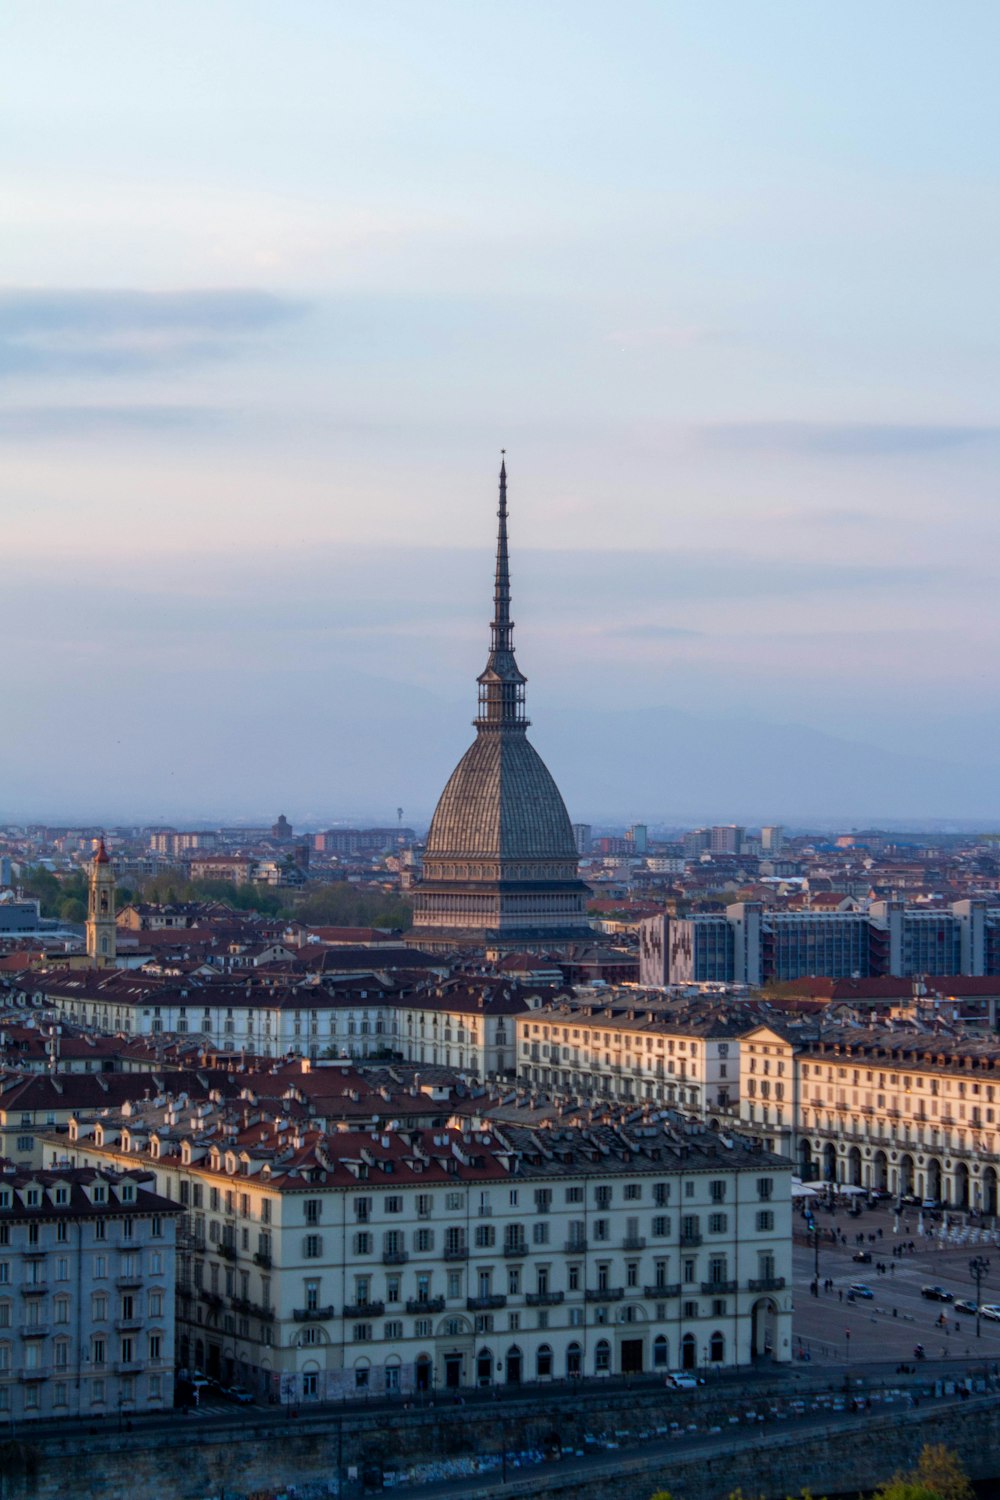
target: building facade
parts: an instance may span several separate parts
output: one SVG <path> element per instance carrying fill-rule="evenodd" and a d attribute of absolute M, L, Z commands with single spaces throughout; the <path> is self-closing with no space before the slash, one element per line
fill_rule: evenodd
<path fill-rule="evenodd" d="M 0 1162 L 0 1417 L 13 1423 L 26 1419 L 112 1416 L 173 1408 L 175 1241 L 177 1206 L 152 1191 L 152 1174 L 147 1171 L 118 1172 L 56 1165 L 46 1170 L 21 1170 Z"/>
<path fill-rule="evenodd" d="M 200 1118 L 194 1110 L 147 1131 L 138 1113 L 129 1121 L 79 1123 L 51 1147 L 83 1162 L 148 1165 L 165 1195 L 184 1209 L 178 1282 L 179 1360 L 283 1402 L 296 1403 L 368 1393 L 411 1392 L 683 1368 L 692 1370 L 790 1358 L 790 1164 L 756 1147 L 655 1115 L 629 1125 L 537 1130 L 466 1119 L 435 1130 L 321 1131 L 259 1119 L 221 1132 L 209 1123 L 210 1108 Z"/>

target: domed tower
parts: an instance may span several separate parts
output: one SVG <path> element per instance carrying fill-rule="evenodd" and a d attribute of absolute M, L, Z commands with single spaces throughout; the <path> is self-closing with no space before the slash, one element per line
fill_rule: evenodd
<path fill-rule="evenodd" d="M 587 888 L 579 878 L 577 851 L 567 810 L 553 778 L 526 736 L 525 678 L 516 664 L 512 636 L 507 523 L 506 468 L 502 461 L 493 617 L 489 658 L 479 681 L 477 736 L 451 776 L 437 805 L 425 846 L 422 879 L 414 890 L 414 925 L 406 936 L 407 943 L 425 950 L 447 951 L 459 947 L 476 947 L 499 953 L 536 945 L 549 949 L 592 940 L 585 907 Z"/>

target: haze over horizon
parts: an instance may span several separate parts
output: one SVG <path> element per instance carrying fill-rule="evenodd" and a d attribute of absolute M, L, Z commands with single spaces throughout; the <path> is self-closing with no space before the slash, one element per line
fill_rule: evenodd
<path fill-rule="evenodd" d="M 8 224 L 0 300 L 0 450 L 4 454 L 5 642 L 0 820 L 218 821 L 245 816 L 377 815 L 424 824 L 471 731 L 475 680 L 487 652 L 498 449 L 508 450 L 514 613 L 532 731 L 576 821 L 997 822 L 1000 424 L 997 419 L 1000 106 L 993 76 L 1000 12 L 982 2 L 948 14 L 933 5 L 656 4 L 340 5 L 252 0 L 139 8 L 112 0 L 76 12 L 14 1 L 8 8 L 0 72 L 12 139 L 3 181 Z"/>

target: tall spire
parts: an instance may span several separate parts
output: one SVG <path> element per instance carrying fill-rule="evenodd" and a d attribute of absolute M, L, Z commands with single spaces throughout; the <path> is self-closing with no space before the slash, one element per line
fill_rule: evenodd
<path fill-rule="evenodd" d="M 526 680 L 517 667 L 513 646 L 513 623 L 510 617 L 510 592 L 505 451 L 503 449 L 499 483 L 499 500 L 493 619 L 491 623 L 491 646 L 486 668 L 479 678 L 479 713 L 475 723 L 477 728 L 525 728 L 528 722 L 524 713 L 524 687 Z"/>
<path fill-rule="evenodd" d="M 512 623 L 510 619 L 510 584 L 507 524 L 508 514 L 507 510 L 505 450 L 501 450 L 502 460 L 499 481 L 498 533 L 497 541 L 493 622 L 491 647 L 494 652 L 501 650 L 512 650 Z"/>

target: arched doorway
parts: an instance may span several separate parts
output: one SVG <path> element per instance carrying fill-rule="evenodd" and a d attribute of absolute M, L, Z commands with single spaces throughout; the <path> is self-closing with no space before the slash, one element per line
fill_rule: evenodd
<path fill-rule="evenodd" d="M 683 1371 L 695 1371 L 697 1367 L 697 1347 L 695 1338 L 693 1334 L 689 1333 L 683 1336 L 681 1343 L 681 1363 Z"/>
<path fill-rule="evenodd" d="M 415 1383 L 417 1392 L 425 1392 L 431 1390 L 431 1382 L 432 1362 L 429 1356 L 423 1354 L 417 1357 L 415 1364 Z"/>
<path fill-rule="evenodd" d="M 904 1154 L 900 1162 L 899 1173 L 899 1190 L 900 1196 L 912 1196 L 914 1192 L 914 1162 L 912 1156 L 908 1154 Z"/>
<path fill-rule="evenodd" d="M 669 1347 L 667 1338 L 662 1334 L 655 1337 L 653 1349 L 653 1361 L 654 1369 L 667 1369 L 669 1362 Z"/>
<path fill-rule="evenodd" d="M 752 1354 L 754 1358 L 761 1358 L 772 1355 L 775 1349 L 776 1333 L 777 1306 L 773 1299 L 763 1298 L 755 1303 L 752 1310 Z"/>
<path fill-rule="evenodd" d="M 882 1192 L 888 1191 L 888 1165 L 886 1153 L 879 1149 L 875 1154 L 872 1166 L 872 1185 L 875 1190 Z"/>
<path fill-rule="evenodd" d="M 854 1145 L 848 1153 L 847 1166 L 847 1179 L 850 1184 L 856 1186 L 862 1186 L 862 1161 L 860 1148 Z"/>
<path fill-rule="evenodd" d="M 725 1338 L 721 1331 L 714 1331 L 711 1337 L 709 1345 L 709 1359 L 712 1364 L 721 1365 L 725 1359 Z"/>
<path fill-rule="evenodd" d="M 940 1161 L 933 1157 L 928 1159 L 926 1175 L 926 1197 L 931 1198 L 940 1203 L 943 1197 L 942 1190 L 942 1170 Z"/>
<path fill-rule="evenodd" d="M 451 1351 L 446 1353 L 444 1357 L 445 1373 L 445 1386 L 449 1389 L 457 1389 L 462 1386 L 463 1362 L 463 1355 L 457 1351 Z"/>
<path fill-rule="evenodd" d="M 823 1148 L 823 1173 L 825 1181 L 835 1183 L 837 1179 L 836 1168 L 837 1155 L 835 1145 L 831 1142 L 826 1142 Z"/>
<path fill-rule="evenodd" d="M 983 1174 L 982 1185 L 982 1211 L 989 1215 L 997 1215 L 997 1173 L 995 1167 L 987 1166 Z"/>
<path fill-rule="evenodd" d="M 605 1339 L 601 1339 L 595 1347 L 594 1360 L 595 1374 L 604 1375 L 610 1373 L 611 1357 L 610 1343 Z"/>
<path fill-rule="evenodd" d="M 568 1378 L 579 1378 L 582 1374 L 582 1350 L 579 1342 L 572 1342 L 568 1347 L 566 1353 L 566 1374 Z"/>
<path fill-rule="evenodd" d="M 801 1179 L 804 1183 L 812 1180 L 814 1173 L 812 1153 L 810 1143 L 803 1138 L 799 1143 L 798 1150 L 799 1173 Z"/>
<path fill-rule="evenodd" d="M 551 1346 L 547 1344 L 541 1344 L 536 1353 L 536 1376 L 539 1380 L 546 1379 L 551 1379 L 553 1371 L 553 1359 Z"/>
<path fill-rule="evenodd" d="M 522 1370 L 523 1366 L 522 1353 L 518 1346 L 511 1346 L 506 1355 L 505 1365 L 506 1383 L 510 1385 L 519 1385 L 522 1380 Z"/>
<path fill-rule="evenodd" d="M 477 1355 L 476 1364 L 476 1381 L 478 1386 L 483 1387 L 488 1386 L 492 1383 L 493 1365 L 493 1359 L 492 1352 L 486 1348 L 482 1348 Z"/>
<path fill-rule="evenodd" d="M 969 1182 L 969 1168 L 965 1162 L 959 1162 L 955 1168 L 954 1179 L 954 1206 L 961 1209 L 968 1209 L 970 1203 Z"/>

